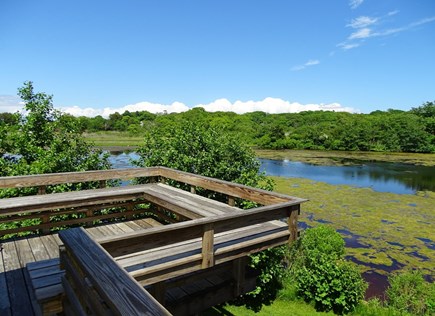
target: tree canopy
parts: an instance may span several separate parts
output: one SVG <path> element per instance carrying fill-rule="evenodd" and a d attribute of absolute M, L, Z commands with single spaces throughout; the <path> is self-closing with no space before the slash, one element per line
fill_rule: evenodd
<path fill-rule="evenodd" d="M 111 115 L 106 119 L 100 116 L 92 118 L 81 117 L 76 119 L 81 130 L 90 132 L 111 130 L 127 132 L 136 135 L 143 135 L 163 126 L 169 129 L 183 121 L 196 121 L 211 127 L 217 127 L 251 145 L 266 149 L 307 149 L 330 150 L 367 151 L 398 152 L 435 152 L 435 102 L 426 102 L 422 106 L 413 108 L 409 111 L 390 109 L 386 111 L 375 111 L 369 114 L 355 114 L 339 112 L 321 111 L 309 111 L 298 113 L 268 114 L 263 112 L 256 112 L 241 114 L 237 114 L 233 112 L 208 112 L 201 108 L 195 108 L 183 113 L 168 113 L 153 114 L 146 111 L 115 113 Z"/>
<path fill-rule="evenodd" d="M 74 117 L 55 110 L 52 101 L 52 97 L 44 93 L 34 93 L 33 83 L 28 81 L 17 91 L 24 103 L 23 113 L 17 113 L 0 121 L 0 176 L 8 176 L 64 172 L 106 169 L 110 167 L 107 157 L 97 150 L 81 136 Z M 18 191 L 2 190 L 0 195 L 15 195 Z"/>

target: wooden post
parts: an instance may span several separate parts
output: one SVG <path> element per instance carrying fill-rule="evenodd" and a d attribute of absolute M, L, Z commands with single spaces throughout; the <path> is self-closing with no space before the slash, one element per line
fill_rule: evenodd
<path fill-rule="evenodd" d="M 42 224 L 48 224 L 50 222 L 50 218 L 49 214 L 45 213 L 43 215 L 42 213 L 41 220 Z M 48 234 L 50 233 L 50 229 L 48 226 L 47 228 L 43 228 L 42 231 L 43 234 Z"/>
<path fill-rule="evenodd" d="M 289 208 L 288 226 L 290 234 L 289 241 L 290 243 L 294 241 L 296 241 L 298 232 L 298 225 L 297 227 L 298 221 L 298 217 L 300 210 L 300 205 L 294 205 Z"/>
<path fill-rule="evenodd" d="M 160 282 L 156 283 L 153 286 L 154 298 L 161 304 L 163 305 L 165 304 L 165 300 L 166 288 L 165 281 Z"/>
<path fill-rule="evenodd" d="M 231 196 L 228 196 L 228 205 L 231 206 L 235 206 L 235 198 Z"/>
<path fill-rule="evenodd" d="M 126 216 L 127 221 L 128 220 L 132 220 L 133 218 L 133 213 L 132 215 L 133 209 L 134 211 L 134 204 L 133 206 L 130 202 L 126 207 L 126 212 L 128 212 L 132 214 Z"/>
<path fill-rule="evenodd" d="M 245 285 L 245 273 L 246 263 L 247 265 L 246 258 L 248 257 L 242 257 L 233 261 L 233 276 L 235 280 L 234 289 L 234 296 L 237 297 L 245 293 L 245 289 L 244 291 Z"/>
<path fill-rule="evenodd" d="M 44 185 L 40 186 L 38 188 L 38 194 L 41 195 L 42 195 L 46 193 L 46 186 Z"/>
<path fill-rule="evenodd" d="M 99 187 L 101 188 L 105 188 L 106 186 L 106 181 L 104 180 L 100 180 L 99 183 Z"/>
<path fill-rule="evenodd" d="M 190 187 L 190 191 L 192 194 L 196 194 L 196 187 L 192 185 Z"/>
<path fill-rule="evenodd" d="M 202 240 L 202 267 L 203 269 L 208 268 L 214 266 L 214 229 L 213 224 L 207 224 L 203 226 L 205 227 L 204 228 Z"/>
<path fill-rule="evenodd" d="M 94 215 L 94 214 L 92 209 L 87 209 L 86 212 L 86 217 L 92 219 Z M 90 222 L 86 222 L 86 225 L 90 227 L 94 226 L 93 225 L 93 220 L 88 221 Z"/>

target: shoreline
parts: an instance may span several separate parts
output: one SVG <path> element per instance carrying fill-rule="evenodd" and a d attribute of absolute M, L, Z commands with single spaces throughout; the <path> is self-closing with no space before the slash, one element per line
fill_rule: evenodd
<path fill-rule="evenodd" d="M 401 153 L 379 152 L 360 152 L 338 151 L 301 150 L 273 150 L 253 149 L 257 158 L 261 158 L 275 160 L 284 160 L 297 161 L 317 165 L 343 166 L 346 165 L 362 165 L 365 163 L 376 162 L 399 163 L 424 166 L 431 167 L 435 167 L 435 153 Z M 139 145 L 131 145 L 125 146 L 119 145 L 114 145 L 108 146 L 105 145 L 101 146 L 93 146 L 104 151 L 115 152 L 133 151 L 139 147 Z"/>
<path fill-rule="evenodd" d="M 276 160 L 284 160 L 299 161 L 312 164 L 321 165 L 332 165 L 336 166 L 351 165 L 359 165 L 371 162 L 380 162 L 399 163 L 426 166 L 430 167 L 435 165 L 435 153 L 403 153 L 381 152 L 367 152 L 335 151 L 303 150 L 271 150 L 255 149 L 256 156 L 260 158 Z"/>

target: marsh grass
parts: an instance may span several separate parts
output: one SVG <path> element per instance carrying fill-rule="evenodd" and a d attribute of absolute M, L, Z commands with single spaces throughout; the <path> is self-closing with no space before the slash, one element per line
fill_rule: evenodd
<path fill-rule="evenodd" d="M 83 134 L 84 138 L 89 141 L 93 142 L 97 147 L 135 147 L 139 145 L 143 142 L 143 136 L 134 136 L 130 134 L 125 132 L 109 131 L 104 132 L 88 133 Z"/>
<path fill-rule="evenodd" d="M 263 150 L 255 149 L 256 154 L 259 158 L 297 161 L 319 165 L 338 165 L 338 166 L 355 164 L 367 162 L 384 162 L 403 163 L 427 166 L 435 166 L 435 154 L 407 153 L 374 152 L 330 151 L 308 150 Z"/>

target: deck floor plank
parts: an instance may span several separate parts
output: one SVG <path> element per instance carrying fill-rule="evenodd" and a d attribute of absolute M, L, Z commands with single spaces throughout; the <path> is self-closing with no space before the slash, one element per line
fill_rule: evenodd
<path fill-rule="evenodd" d="M 32 252 L 35 259 L 35 261 L 39 261 L 44 260 L 50 257 L 48 252 L 44 245 L 39 236 L 32 238 L 28 238 L 28 241 Z"/>
<path fill-rule="evenodd" d="M 11 315 L 35 315 L 32 305 L 32 302 L 29 295 L 23 271 L 23 267 L 21 266 L 16 246 L 14 241 L 4 243 L 3 255 L 5 274 L 9 295 L 11 310 Z"/>
<path fill-rule="evenodd" d="M 39 238 L 41 242 L 44 246 L 48 254 L 48 258 L 47 259 L 51 258 L 51 259 L 60 257 L 59 256 L 59 246 L 54 236 L 57 236 L 57 234 L 55 235 L 46 235 L 39 237 Z"/>
<path fill-rule="evenodd" d="M 135 231 L 143 229 L 141 226 L 133 221 L 126 221 L 128 222 L 124 222 L 124 223 Z"/>
<path fill-rule="evenodd" d="M 102 227 L 96 226 L 94 227 L 86 228 L 87 232 L 94 238 L 104 237 L 105 235 L 105 234 L 101 228 Z"/>
<path fill-rule="evenodd" d="M 9 298 L 9 294 L 8 290 L 4 264 L 3 256 L 3 252 L 1 249 L 0 253 L 0 293 L 2 293 L 2 295 L 0 295 L 0 315 L 10 316 L 11 314 L 11 306 Z M 0 249 L 3 246 L 1 245 L 0 245 Z"/>

